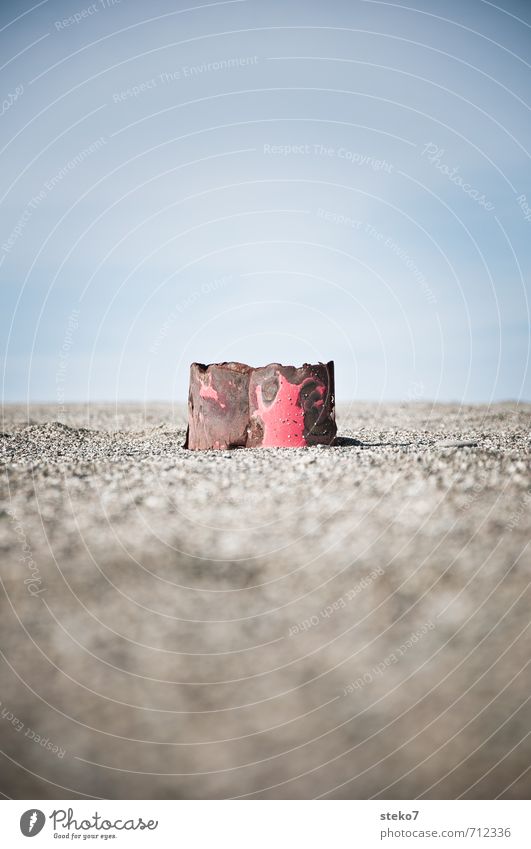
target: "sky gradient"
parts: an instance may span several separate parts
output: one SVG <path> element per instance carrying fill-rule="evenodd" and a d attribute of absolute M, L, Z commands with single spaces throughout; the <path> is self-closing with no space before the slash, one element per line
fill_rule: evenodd
<path fill-rule="evenodd" d="M 337 399 L 489 401 L 531 399 L 529 298 L 531 215 L 529 74 L 531 69 L 531 6 L 523 2 L 383 2 L 372 0 L 327 3 L 244 0 L 216 3 L 70 2 L 47 0 L 38 4 L 3 2 L 0 13 L 2 96 L 0 278 L 3 398 L 8 401 L 129 400 L 186 399 L 189 362 L 240 360 L 255 365 L 336 360 Z"/>

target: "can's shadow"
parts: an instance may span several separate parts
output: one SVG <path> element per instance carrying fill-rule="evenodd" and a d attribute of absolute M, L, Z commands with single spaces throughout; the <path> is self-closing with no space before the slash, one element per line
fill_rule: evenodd
<path fill-rule="evenodd" d="M 343 447 L 356 446 L 360 447 L 364 445 L 364 443 L 357 439 L 348 437 L 336 436 L 331 444 L 332 447 Z"/>
<path fill-rule="evenodd" d="M 365 448 L 384 447 L 407 447 L 413 445 L 413 442 L 400 443 L 384 442 L 364 442 L 355 438 L 347 437 L 337 436 L 331 444 L 331 447 L 361 447 Z"/>

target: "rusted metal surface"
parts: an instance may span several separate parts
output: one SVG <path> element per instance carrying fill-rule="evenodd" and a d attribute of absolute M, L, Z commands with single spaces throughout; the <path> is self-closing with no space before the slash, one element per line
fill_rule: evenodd
<path fill-rule="evenodd" d="M 244 364 L 231 362 L 209 365 L 191 364 L 188 410 L 189 423 L 185 446 L 191 450 L 228 449 L 248 447 L 302 447 L 320 444 L 331 444 L 336 434 L 333 362 L 315 365 L 305 364 L 299 368 L 275 363 L 256 369 Z"/>

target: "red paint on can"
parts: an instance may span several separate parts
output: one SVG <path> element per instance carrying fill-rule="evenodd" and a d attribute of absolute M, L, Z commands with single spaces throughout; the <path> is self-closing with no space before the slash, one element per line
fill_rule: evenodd
<path fill-rule="evenodd" d="M 200 391 L 199 393 L 201 398 L 207 399 L 212 399 L 216 401 L 220 406 L 220 407 L 225 408 L 225 404 L 219 400 L 218 392 L 210 385 L 201 384 Z"/>
<path fill-rule="evenodd" d="M 313 378 L 307 378 L 300 384 L 291 384 L 280 372 L 278 376 L 279 383 L 278 390 L 274 400 L 270 405 L 266 405 L 263 400 L 261 384 L 256 387 L 256 400 L 259 414 L 264 426 L 263 447 L 303 447 L 307 445 L 304 435 L 304 422 L 305 410 L 300 401 L 300 394 L 305 385 L 316 382 Z M 327 389 L 320 382 L 315 388 L 324 395 Z M 313 406 L 322 406 L 324 402 L 323 398 L 314 402 Z"/>

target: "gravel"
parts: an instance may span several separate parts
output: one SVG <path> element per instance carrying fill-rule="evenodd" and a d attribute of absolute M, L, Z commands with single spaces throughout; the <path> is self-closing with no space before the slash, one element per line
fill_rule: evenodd
<path fill-rule="evenodd" d="M 422 404 L 384 405 L 355 403 L 338 411 L 338 441 L 334 448 L 251 449 L 229 452 L 191 452 L 184 449 L 184 409 L 167 405 L 71 405 L 59 414 L 54 406 L 5 406 L 0 429 L 0 548 L 2 568 L 0 748 L 3 752 L 0 791 L 15 798 L 313 798 L 528 798 L 531 778 L 531 710 L 529 684 L 530 405 L 503 404 L 490 407 Z"/>

